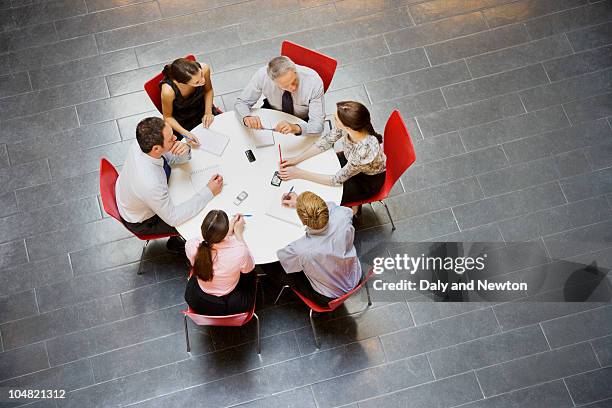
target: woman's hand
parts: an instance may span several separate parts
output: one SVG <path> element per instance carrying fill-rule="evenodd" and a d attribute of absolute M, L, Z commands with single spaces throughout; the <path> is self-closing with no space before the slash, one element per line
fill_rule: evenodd
<path fill-rule="evenodd" d="M 214 119 L 214 117 L 212 113 L 208 114 L 208 113 L 203 116 L 202 121 L 204 127 L 207 128 L 211 125 Z"/>
<path fill-rule="evenodd" d="M 283 194 L 282 199 L 282 205 L 293 208 L 297 207 L 296 206 L 298 194 L 294 192 L 289 193 Z"/>
<path fill-rule="evenodd" d="M 191 132 L 187 132 L 182 135 L 187 137 L 186 138 L 187 143 L 188 143 L 194 146 L 199 146 L 200 143 L 198 137 L 197 139 L 196 135 Z"/>
<path fill-rule="evenodd" d="M 285 181 L 289 180 L 302 178 L 302 170 L 294 166 L 290 166 L 288 167 L 281 167 L 279 174 L 280 178 Z"/>
<path fill-rule="evenodd" d="M 300 163 L 300 159 L 299 161 L 297 157 L 290 157 L 283 160 L 283 161 L 279 163 L 279 168 L 281 169 L 293 166 L 295 166 Z"/>
<path fill-rule="evenodd" d="M 241 215 L 243 214 L 236 214 L 233 218 L 233 231 L 237 239 L 241 240 L 242 242 L 243 238 L 243 234 L 245 226 L 245 218 Z"/>

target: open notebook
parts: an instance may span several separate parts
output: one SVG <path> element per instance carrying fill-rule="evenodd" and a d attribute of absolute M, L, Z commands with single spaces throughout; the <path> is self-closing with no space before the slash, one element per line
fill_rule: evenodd
<path fill-rule="evenodd" d="M 281 198 L 285 191 L 278 194 L 275 194 L 267 208 L 265 214 L 274 218 L 293 224 L 297 226 L 303 226 L 298 216 L 295 208 L 288 207 L 281 204 Z"/>
<path fill-rule="evenodd" d="M 213 175 L 218 174 L 222 174 L 222 167 L 219 165 L 215 165 L 207 167 L 200 169 L 192 170 L 190 177 L 193 187 L 198 191 L 204 188 L 208 183 Z M 224 185 L 228 184 L 224 180 Z"/>
<path fill-rule="evenodd" d="M 222 155 L 229 142 L 229 138 L 227 135 L 205 128 L 202 126 L 197 126 L 192 132 L 197 136 L 200 143 L 200 148 L 218 156 Z"/>
<path fill-rule="evenodd" d="M 253 143 L 256 148 L 275 145 L 275 141 L 274 137 L 273 130 L 270 130 L 271 126 L 262 119 L 260 119 L 262 124 L 265 129 L 259 129 L 261 130 L 253 129 L 248 129 L 249 135 Z"/>

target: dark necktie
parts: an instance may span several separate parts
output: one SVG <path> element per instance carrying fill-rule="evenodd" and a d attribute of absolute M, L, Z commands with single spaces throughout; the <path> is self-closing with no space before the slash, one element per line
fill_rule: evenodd
<path fill-rule="evenodd" d="M 166 175 L 167 180 L 168 182 L 171 172 L 171 168 L 166 159 L 163 155 L 162 157 L 163 161 L 163 168 Z"/>
<path fill-rule="evenodd" d="M 293 115 L 294 113 L 293 99 L 292 98 L 291 92 L 285 90 L 282 96 L 282 111 L 289 114 Z"/>

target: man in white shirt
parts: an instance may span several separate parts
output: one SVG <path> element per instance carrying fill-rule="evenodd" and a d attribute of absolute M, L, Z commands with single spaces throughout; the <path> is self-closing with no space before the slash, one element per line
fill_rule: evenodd
<path fill-rule="evenodd" d="M 260 118 L 250 114 L 250 109 L 259 99 L 262 94 L 266 98 L 262 107 L 282 111 L 298 117 L 308 123 L 290 123 L 286 121 L 281 121 L 274 126 L 275 130 L 284 134 L 291 133 L 298 135 L 317 135 L 322 134 L 325 114 L 323 96 L 324 92 L 323 83 L 317 72 L 307 67 L 294 64 L 288 57 L 282 56 L 271 59 L 267 66 L 259 69 L 254 75 L 235 103 L 234 108 L 237 116 L 247 127 L 257 129 L 264 128 Z"/>
<path fill-rule="evenodd" d="M 130 148 L 124 165 L 115 186 L 117 206 L 127 228 L 138 234 L 156 234 L 177 233 L 176 226 L 185 222 L 200 212 L 211 199 L 222 190 L 223 178 L 217 174 L 212 177 L 205 188 L 199 191 L 190 199 L 178 205 L 173 203 L 168 192 L 168 181 L 171 170 L 170 165 L 184 163 L 191 159 L 191 149 L 188 144 L 177 141 L 170 125 L 160 118 L 150 117 L 142 120 L 138 125 L 136 131 L 136 140 Z"/>

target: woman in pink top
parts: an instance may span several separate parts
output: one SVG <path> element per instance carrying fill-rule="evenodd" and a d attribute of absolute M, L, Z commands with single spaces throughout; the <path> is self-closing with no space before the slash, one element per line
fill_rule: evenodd
<path fill-rule="evenodd" d="M 201 239 L 188 240 L 185 247 L 187 256 L 193 266 L 192 271 L 185 293 L 185 300 L 192 310 L 198 314 L 211 315 L 225 315 L 244 312 L 251 306 L 255 295 L 255 284 L 254 261 L 243 238 L 243 234 L 245 223 L 244 217 L 238 214 L 230 221 L 226 213 L 221 210 L 211 210 L 205 217 L 201 227 Z"/>

